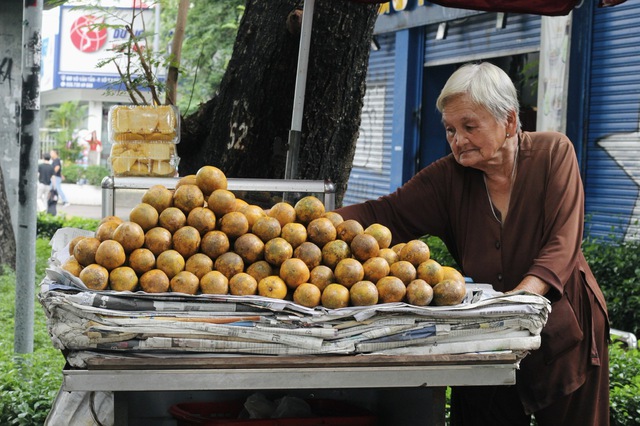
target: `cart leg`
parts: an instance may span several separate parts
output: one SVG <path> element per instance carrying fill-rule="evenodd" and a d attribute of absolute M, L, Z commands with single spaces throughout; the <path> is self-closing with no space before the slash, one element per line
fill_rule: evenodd
<path fill-rule="evenodd" d="M 445 426 L 446 410 L 446 387 L 433 387 L 432 390 L 432 396 L 433 408 L 432 412 L 433 418 L 431 423 L 435 426 Z"/>
<path fill-rule="evenodd" d="M 128 423 L 128 409 L 127 392 L 114 392 L 114 426 L 126 426 Z"/>

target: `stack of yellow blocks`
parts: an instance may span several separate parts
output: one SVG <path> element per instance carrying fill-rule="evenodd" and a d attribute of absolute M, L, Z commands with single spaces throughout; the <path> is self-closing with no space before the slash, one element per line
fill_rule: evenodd
<path fill-rule="evenodd" d="M 176 175 L 179 159 L 176 154 L 176 145 L 179 141 L 179 115 L 176 106 L 120 106 L 111 107 L 109 114 L 109 137 L 112 144 L 110 159 L 111 166 L 114 176 L 149 176 L 170 177 Z"/>

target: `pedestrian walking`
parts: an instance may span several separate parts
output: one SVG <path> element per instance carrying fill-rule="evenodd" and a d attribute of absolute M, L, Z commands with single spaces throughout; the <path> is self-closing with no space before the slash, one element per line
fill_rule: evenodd
<path fill-rule="evenodd" d="M 37 207 L 40 212 L 47 210 L 49 192 L 52 187 L 52 178 L 54 174 L 54 168 L 50 161 L 51 159 L 50 154 L 44 154 L 43 162 L 38 165 L 38 178 L 37 201 Z"/>
<path fill-rule="evenodd" d="M 64 207 L 71 205 L 67 200 L 65 193 L 63 192 L 61 184 L 64 179 L 64 176 L 62 172 L 62 163 L 59 157 L 59 152 L 55 149 L 50 150 L 50 155 L 52 160 L 52 164 L 54 171 L 54 187 L 56 190 L 58 195 L 61 200 Z"/>

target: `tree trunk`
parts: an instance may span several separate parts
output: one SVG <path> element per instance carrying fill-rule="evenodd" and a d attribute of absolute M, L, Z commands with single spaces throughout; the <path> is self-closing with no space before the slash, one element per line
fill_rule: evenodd
<path fill-rule="evenodd" d="M 0 167 L 0 266 L 5 265 L 15 269 L 16 261 L 16 244 L 14 232 L 11 220 L 11 214 L 7 199 L 3 174 Z"/>
<path fill-rule="evenodd" d="M 194 114 L 185 118 L 178 147 L 180 175 L 194 174 L 202 165 L 216 165 L 230 178 L 284 178 L 289 131 L 291 123 L 299 44 L 301 18 L 296 11 L 296 5 L 302 5 L 302 1 L 280 0 L 248 0 L 235 43 L 233 55 L 218 92 Z M 333 181 L 336 186 L 336 204 L 341 205 L 351 169 L 360 122 L 372 34 L 377 14 L 377 6 L 334 0 L 317 0 L 314 12 L 299 161 L 296 179 Z"/>

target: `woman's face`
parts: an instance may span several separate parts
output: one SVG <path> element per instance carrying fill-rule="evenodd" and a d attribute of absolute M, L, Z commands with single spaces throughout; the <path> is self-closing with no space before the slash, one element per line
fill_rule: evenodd
<path fill-rule="evenodd" d="M 488 110 L 471 102 L 467 95 L 457 95 L 448 100 L 442 111 L 442 119 L 446 133 L 446 137 L 455 158 L 458 163 L 464 166 L 477 168 L 482 170 L 487 166 L 496 165 L 502 163 L 502 149 L 505 144 L 507 131 L 506 124 L 498 122 Z"/>

